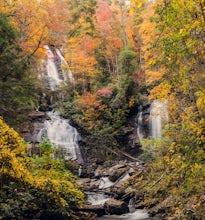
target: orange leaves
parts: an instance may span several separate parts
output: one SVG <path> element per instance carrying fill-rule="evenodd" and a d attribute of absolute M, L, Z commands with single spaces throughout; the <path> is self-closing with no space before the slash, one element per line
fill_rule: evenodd
<path fill-rule="evenodd" d="M 67 0 L 63 0 L 59 1 L 54 1 L 47 3 L 45 1 L 44 6 L 48 14 L 48 18 L 49 18 L 47 25 L 48 25 L 50 41 L 53 43 L 55 42 L 55 44 L 60 45 L 66 41 L 68 28 L 69 28 L 69 24 L 70 14 L 68 8 L 68 3 L 65 1 Z"/>
<path fill-rule="evenodd" d="M 96 46 L 97 48 L 99 44 L 99 40 L 91 37 L 88 35 L 86 35 L 80 39 L 78 37 L 69 39 L 69 50 L 70 48 L 69 54 L 67 54 L 66 58 L 70 64 L 73 74 L 77 76 L 75 77 L 80 77 L 76 75 L 82 75 L 85 77 L 91 77 L 95 75 L 96 74 L 96 70 L 95 66 L 97 63 L 95 56 L 95 52 Z"/>
<path fill-rule="evenodd" d="M 12 23 L 19 33 L 19 43 L 22 47 L 25 54 L 31 54 L 36 53 L 40 58 L 42 55 L 42 51 L 37 50 L 44 45 L 50 43 L 47 41 L 51 41 L 51 43 L 60 45 L 64 42 L 67 37 L 67 33 L 69 16 L 67 2 L 63 0 L 57 2 L 54 0 L 43 0 L 39 1 L 35 0 L 23 0 L 9 1 L 11 2 L 0 0 L 0 5 L 3 13 L 7 13 L 13 15 L 10 17 Z"/>
<path fill-rule="evenodd" d="M 71 59 L 72 59 L 73 71 L 72 71 L 74 75 L 77 74 L 81 73 L 85 76 L 93 76 L 95 73 L 95 66 L 97 62 L 95 58 L 96 57 L 90 57 L 85 53 L 87 52 L 83 51 L 78 50 L 80 51 L 75 51 L 75 53 Z"/>
<path fill-rule="evenodd" d="M 11 1 L 3 4 L 1 1 L 1 3 L 3 6 L 3 12 L 13 15 L 10 17 L 11 21 L 11 22 L 18 31 L 20 33 L 19 36 L 19 43 L 22 47 L 24 51 L 23 52 L 27 54 L 27 53 L 31 54 L 38 49 L 38 47 L 42 44 L 40 43 L 44 40 L 48 33 L 48 29 L 47 28 L 46 23 L 48 19 L 47 13 L 43 7 L 42 8 L 42 4 L 35 0 L 25 1 L 20 0 L 16 0 L 15 2 Z"/>
<path fill-rule="evenodd" d="M 112 14 L 110 9 L 108 3 L 104 1 L 99 1 L 98 5 L 98 9 L 96 11 L 96 15 L 98 22 L 99 20 L 99 25 L 103 25 L 110 17 L 111 19 Z"/>
<path fill-rule="evenodd" d="M 146 78 L 146 82 L 149 84 L 153 82 L 154 81 L 160 80 L 163 74 L 163 69 L 162 71 L 159 67 L 155 68 L 154 66 L 155 64 L 155 60 L 159 55 L 157 50 L 154 51 L 151 49 L 153 44 L 156 40 L 158 36 L 157 35 L 156 27 L 154 23 L 149 20 L 154 16 L 154 12 L 153 5 L 150 4 L 142 13 L 142 22 L 140 25 L 140 32 L 142 39 L 141 49 L 142 57 L 143 60 L 142 65 L 143 69 L 145 69 Z"/>
<path fill-rule="evenodd" d="M 113 56 L 113 54 L 117 52 L 122 46 L 122 42 L 120 30 L 120 24 L 119 20 L 114 12 L 111 7 L 112 6 L 109 6 L 107 2 L 101 1 L 100 2 L 96 11 L 97 24 L 96 25 L 100 33 L 100 37 L 101 37 L 106 47 L 106 51 L 105 52 L 108 57 Z"/>
<path fill-rule="evenodd" d="M 77 109 L 81 111 L 82 111 L 83 115 L 83 120 L 87 123 L 88 127 L 88 130 L 91 130 L 96 126 L 100 124 L 99 115 L 100 117 L 100 110 L 104 109 L 102 108 L 104 107 L 100 105 L 102 101 L 97 98 L 97 94 L 92 94 L 88 92 L 85 92 L 80 98 L 77 105 Z"/>
<path fill-rule="evenodd" d="M 99 107 L 99 106 L 101 102 L 100 100 L 97 100 L 97 94 L 93 94 L 89 92 L 87 92 L 83 94 L 80 98 L 78 104 L 78 109 L 84 109 L 95 108 Z"/>
<path fill-rule="evenodd" d="M 95 50 L 98 46 L 100 42 L 99 39 L 93 38 L 90 36 L 89 35 L 85 35 L 81 40 L 81 43 L 82 47 L 81 45 L 82 50 L 84 50 L 87 54 L 92 55 L 94 55 Z"/>

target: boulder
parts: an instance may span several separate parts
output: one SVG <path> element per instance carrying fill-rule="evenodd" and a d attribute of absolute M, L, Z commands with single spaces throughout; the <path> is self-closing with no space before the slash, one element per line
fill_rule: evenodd
<path fill-rule="evenodd" d="M 28 117 L 32 120 L 40 120 L 40 122 L 43 118 L 44 119 L 48 117 L 46 113 L 44 112 L 36 111 L 32 111 L 34 112 L 30 112 L 28 115 Z"/>
<path fill-rule="evenodd" d="M 113 168 L 112 172 L 109 172 L 109 180 L 113 182 L 117 181 L 123 174 L 125 174 L 128 169 L 127 167 L 122 167 L 124 168 L 114 169 Z"/>
<path fill-rule="evenodd" d="M 87 212 L 91 213 L 89 212 L 95 213 L 99 216 L 102 216 L 106 214 L 103 205 L 90 205 L 86 204 L 81 208 L 78 210 Z"/>
<path fill-rule="evenodd" d="M 109 214 L 115 214 L 120 215 L 128 212 L 129 211 L 128 208 L 127 204 L 123 201 L 114 199 L 109 199 L 109 200 L 105 202 L 104 207 L 106 213 Z"/>
<path fill-rule="evenodd" d="M 85 185 L 90 183 L 91 181 L 91 179 L 89 178 L 81 178 L 77 180 L 77 184 L 81 187 L 84 187 Z"/>

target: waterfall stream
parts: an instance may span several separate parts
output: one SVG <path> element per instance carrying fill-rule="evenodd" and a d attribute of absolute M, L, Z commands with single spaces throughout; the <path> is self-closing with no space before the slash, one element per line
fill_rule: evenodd
<path fill-rule="evenodd" d="M 140 106 L 138 110 L 138 113 L 136 119 L 137 129 L 137 133 L 139 140 L 146 138 L 150 136 L 154 138 L 159 138 L 162 136 L 162 132 L 163 124 L 167 122 L 168 118 L 167 105 L 167 100 L 163 101 L 165 102 L 160 102 L 159 100 L 155 100 L 151 103 L 150 107 L 144 106 Z"/>
<path fill-rule="evenodd" d="M 162 132 L 162 126 L 163 122 L 167 120 L 168 119 L 167 106 L 167 101 L 163 102 L 157 101 L 159 100 L 154 100 L 151 105 L 150 110 L 150 118 L 151 136 L 154 138 L 160 138 L 162 135 L 161 130 Z"/>
<path fill-rule="evenodd" d="M 45 127 L 47 135 L 50 141 L 61 149 L 65 158 L 65 159 L 69 159 L 76 160 L 81 164 L 83 163 L 83 158 L 81 154 L 81 152 L 79 148 L 78 141 L 80 140 L 80 136 L 76 129 L 69 124 L 69 120 L 61 118 L 58 114 L 57 112 L 49 112 L 47 113 L 50 118 L 50 120 L 46 120 L 45 123 Z"/>
<path fill-rule="evenodd" d="M 69 159 L 76 160 L 81 164 L 84 162 L 78 143 L 80 136 L 76 129 L 69 124 L 69 120 L 60 117 L 58 113 L 53 111 L 48 111 L 47 114 L 49 118 L 44 123 L 41 127 L 37 135 L 36 134 L 36 139 L 39 143 L 41 141 L 44 135 L 48 136 L 49 140 L 61 150 L 65 158 L 65 159 Z M 74 80 L 72 74 L 69 68 L 67 63 L 61 53 L 59 49 L 45 45 L 44 47 L 46 50 L 47 55 L 46 66 L 46 77 L 44 76 L 47 80 L 49 85 L 49 89 L 55 91 L 68 77 L 72 83 Z M 62 65 L 66 66 L 68 71 L 63 70 Z"/>
<path fill-rule="evenodd" d="M 73 81 L 74 83 L 74 79 L 71 71 L 68 65 L 68 64 L 62 55 L 59 49 L 54 47 L 50 47 L 47 45 L 44 46 L 47 55 L 46 64 L 46 73 L 47 77 L 44 76 L 44 78 L 46 78 L 48 82 L 48 88 L 54 91 L 55 90 L 68 78 L 72 84 Z"/>
<path fill-rule="evenodd" d="M 46 49 L 47 57 L 46 66 L 46 70 L 49 87 L 51 90 L 55 90 L 57 86 L 59 86 L 63 80 L 58 71 L 58 68 L 55 61 L 59 58 L 57 57 L 56 57 L 52 51 L 49 46 L 45 45 L 44 48 Z"/>

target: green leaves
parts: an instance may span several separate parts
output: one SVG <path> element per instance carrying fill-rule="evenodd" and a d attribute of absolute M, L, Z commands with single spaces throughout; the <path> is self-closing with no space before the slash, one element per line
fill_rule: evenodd
<path fill-rule="evenodd" d="M 29 70 L 29 63 L 27 57 L 23 57 L 21 54 L 21 50 L 17 43 L 17 36 L 16 31 L 9 22 L 8 18 L 1 14 L 0 15 L 0 77 L 0 101 L 1 99 L 0 108 L 0 113 L 10 125 L 17 127 L 18 121 L 21 123 L 24 119 L 25 115 L 24 114 L 33 108 L 35 104 L 34 103 L 37 98 L 36 88 L 33 77 L 32 78 L 31 73 Z"/>

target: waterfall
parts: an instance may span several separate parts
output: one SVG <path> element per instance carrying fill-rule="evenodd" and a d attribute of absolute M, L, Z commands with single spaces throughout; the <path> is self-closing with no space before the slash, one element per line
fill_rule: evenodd
<path fill-rule="evenodd" d="M 68 72 L 68 76 L 71 83 L 75 82 L 74 81 L 74 78 L 70 69 L 69 67 L 68 69 L 68 64 L 64 57 L 62 55 L 59 49 L 56 48 L 56 52 L 57 54 L 61 60 L 63 65 L 65 65 L 63 67 L 65 66 L 66 67 L 67 67 Z M 63 72 L 64 72 L 64 68 L 63 69 L 62 67 Z M 64 74 L 65 76 L 65 73 Z"/>
<path fill-rule="evenodd" d="M 167 101 L 163 102 L 157 101 L 159 100 L 155 100 L 151 103 L 150 112 L 150 124 L 151 136 L 154 138 L 159 138 L 163 135 L 161 133 L 162 129 L 162 126 L 163 122 L 167 121 L 168 117 L 167 108 Z"/>
<path fill-rule="evenodd" d="M 69 69 L 68 64 L 62 55 L 59 49 L 52 47 L 52 49 L 47 45 L 45 45 L 44 48 L 46 49 L 47 57 L 46 64 L 46 68 L 47 80 L 49 85 L 49 89 L 54 90 L 64 82 L 67 78 L 68 77 L 70 81 L 70 82 L 74 82 L 74 79 L 71 70 Z"/>
<path fill-rule="evenodd" d="M 80 140 L 80 136 L 76 129 L 69 124 L 69 120 L 61 118 L 56 112 L 49 112 L 47 113 L 50 118 L 50 120 L 46 120 L 45 123 L 45 128 L 48 137 L 50 141 L 61 149 L 66 160 L 67 159 L 73 159 L 73 160 L 77 159 L 79 163 L 83 163 L 83 158 L 81 154 L 81 152 L 79 148 L 78 141 Z"/>
<path fill-rule="evenodd" d="M 66 159 L 69 160 L 69 159 L 76 160 L 81 164 L 85 163 L 84 162 L 78 143 L 81 138 L 79 134 L 76 129 L 69 124 L 69 120 L 60 117 L 58 113 L 53 111 L 48 111 L 47 114 L 49 118 L 41 126 L 35 137 L 36 142 L 41 142 L 44 135 L 47 135 L 52 144 L 56 145 L 61 151 Z M 46 70 L 47 79 L 49 84 L 49 89 L 55 91 L 66 79 L 67 81 L 67 75 L 72 83 L 74 79 L 71 72 L 68 67 L 67 63 L 60 52 L 60 50 L 52 46 L 52 47 L 45 45 L 44 47 L 47 53 Z M 67 66 L 68 72 L 65 72 L 62 65 Z"/>
<path fill-rule="evenodd" d="M 45 45 L 44 48 L 46 49 L 47 55 L 46 70 L 47 70 L 46 72 L 48 77 L 47 80 L 48 78 L 48 83 L 51 90 L 55 90 L 57 86 L 59 86 L 61 84 L 62 80 L 59 75 L 57 67 L 55 63 L 55 57 L 53 53 L 49 47 L 50 46 Z"/>

